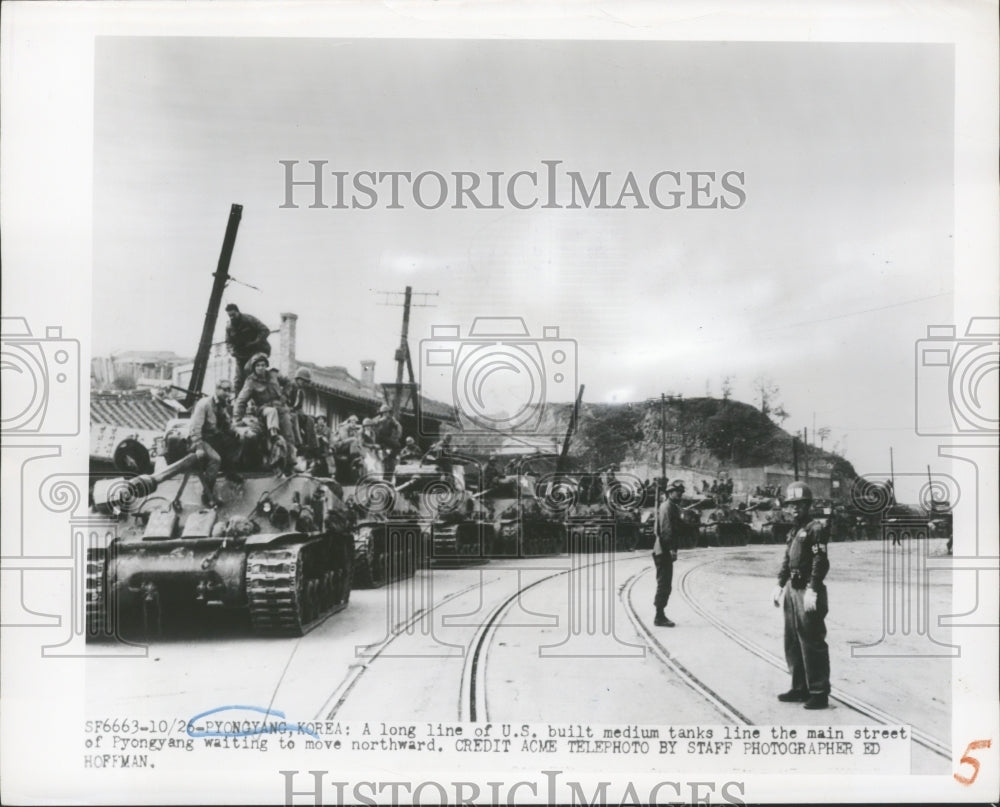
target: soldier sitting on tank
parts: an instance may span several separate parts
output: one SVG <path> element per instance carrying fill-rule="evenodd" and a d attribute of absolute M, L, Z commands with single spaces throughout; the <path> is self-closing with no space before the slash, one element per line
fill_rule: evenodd
<path fill-rule="evenodd" d="M 272 450 L 272 461 L 287 473 L 292 473 L 294 462 L 292 448 L 294 441 L 289 413 L 279 382 L 268 370 L 269 361 L 265 354 L 257 353 L 247 363 L 248 374 L 243 387 L 236 400 L 234 408 L 234 418 L 239 421 L 246 417 L 247 403 L 253 401 L 265 423 Z M 283 449 L 279 458 L 277 448 Z"/>
<path fill-rule="evenodd" d="M 238 479 L 232 472 L 232 465 L 238 446 L 238 439 L 232 428 L 228 407 L 232 391 L 232 383 L 227 379 L 220 379 L 216 385 L 215 394 L 198 400 L 193 409 L 189 423 L 188 439 L 190 450 L 196 453 L 201 463 L 199 475 L 202 483 L 202 501 L 208 508 L 218 504 L 215 487 L 220 468 L 225 468 L 229 477 Z"/>
<path fill-rule="evenodd" d="M 496 452 L 492 452 L 482 472 L 482 490 L 489 490 L 499 486 L 503 478 L 503 474 L 499 464 L 499 459 Z"/>
<path fill-rule="evenodd" d="M 344 422 L 339 425 L 333 445 L 333 452 L 336 471 L 335 477 L 344 484 L 349 484 L 355 481 L 352 477 L 352 469 L 356 468 L 362 464 L 363 460 L 360 446 L 361 428 L 357 415 L 350 415 Z"/>
<path fill-rule="evenodd" d="M 380 407 L 378 415 L 373 422 L 373 429 L 376 441 L 384 453 L 385 472 L 390 473 L 394 470 L 397 456 L 401 449 L 402 427 L 398 420 L 394 417 L 388 404 L 384 404 Z"/>
<path fill-rule="evenodd" d="M 235 392 L 238 394 L 249 371 L 245 366 L 251 357 L 260 352 L 269 357 L 271 350 L 268 340 L 269 328 L 254 316 L 240 312 L 237 305 L 231 303 L 224 307 L 230 320 L 226 328 L 226 343 L 228 351 L 235 359 L 236 369 Z"/>
<path fill-rule="evenodd" d="M 435 463 L 445 476 L 451 476 L 452 462 L 451 458 L 452 454 L 451 433 L 444 435 L 439 441 L 435 442 L 424 456 L 422 461 Z"/>
<path fill-rule="evenodd" d="M 411 436 L 406 438 L 402 449 L 398 458 L 399 462 L 403 463 L 419 461 L 422 455 L 422 453 L 414 438 Z"/>
<path fill-rule="evenodd" d="M 322 456 L 326 456 L 331 452 L 330 430 L 325 418 L 321 415 L 315 415 L 313 418 L 313 429 L 315 436 L 317 453 Z"/>
<path fill-rule="evenodd" d="M 293 381 L 286 387 L 286 393 L 289 405 L 293 427 L 299 449 L 302 454 L 311 459 L 315 459 L 317 449 L 315 427 L 312 418 L 303 411 L 306 387 L 312 380 L 311 372 L 306 368 L 299 368 L 296 372 Z"/>
<path fill-rule="evenodd" d="M 361 423 L 361 428 L 359 438 L 361 445 L 372 449 L 377 449 L 378 445 L 376 440 L 374 428 L 375 422 L 372 418 L 364 418 Z"/>

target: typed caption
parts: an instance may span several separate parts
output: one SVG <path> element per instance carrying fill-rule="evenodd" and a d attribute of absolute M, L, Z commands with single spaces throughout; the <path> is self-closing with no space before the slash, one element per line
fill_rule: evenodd
<path fill-rule="evenodd" d="M 773 725 L 651 726 L 602 724 L 393 722 L 382 721 L 292 720 L 275 711 L 262 714 L 245 711 L 215 710 L 190 718 L 95 718 L 85 721 L 82 754 L 82 766 L 88 770 L 162 767 L 184 769 L 197 757 L 199 766 L 206 759 L 258 765 L 262 759 L 288 754 L 311 765 L 327 759 L 344 763 L 378 759 L 395 763 L 435 764 L 441 754 L 459 754 L 471 766 L 537 765 L 540 759 L 569 760 L 580 766 L 660 766 L 667 764 L 674 770 L 718 770 L 831 772 L 849 770 L 854 773 L 908 773 L 910 765 L 910 727 L 905 725 Z"/>

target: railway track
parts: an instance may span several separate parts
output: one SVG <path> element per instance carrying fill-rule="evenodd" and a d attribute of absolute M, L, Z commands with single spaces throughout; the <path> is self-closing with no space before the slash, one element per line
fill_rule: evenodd
<path fill-rule="evenodd" d="M 707 559 L 686 570 L 681 576 L 679 588 L 689 606 L 700 616 L 733 641 L 758 658 L 784 672 L 788 669 L 785 660 L 765 649 L 751 640 L 705 608 L 694 595 L 691 583 L 692 575 L 703 567 L 719 559 Z M 830 698 L 848 708 L 880 724 L 905 724 L 909 721 L 900 719 L 880 708 L 851 693 L 836 688 L 831 691 Z M 916 727 L 911 725 L 911 736 L 914 742 L 937 755 L 949 760 L 951 759 L 951 749 L 948 743 Z"/>
<path fill-rule="evenodd" d="M 552 571 L 502 597 L 484 617 L 461 652 L 462 665 L 458 696 L 458 720 L 462 722 L 483 722 L 491 719 L 486 681 L 491 649 L 508 613 L 526 592 L 564 576 L 615 561 L 619 563 L 642 562 L 644 567 L 631 573 L 618 588 L 617 595 L 632 626 L 648 652 L 703 701 L 726 722 L 755 725 L 754 716 L 739 708 L 721 691 L 705 682 L 660 640 L 658 632 L 652 629 L 641 619 L 633 601 L 635 586 L 653 569 L 644 553 L 626 557 L 619 555 L 596 558 L 588 563 Z M 381 642 L 370 647 L 370 656 L 363 662 L 352 667 L 345 678 L 325 701 L 316 717 L 333 718 L 347 700 L 366 671 L 415 624 L 449 603 L 481 587 L 496 583 L 498 579 L 490 581 L 477 581 L 450 594 L 427 609 L 413 614 Z M 704 557 L 680 575 L 677 588 L 693 612 L 747 652 L 781 671 L 786 672 L 785 661 L 756 643 L 704 607 L 695 595 L 692 580 L 699 570 L 721 559 L 725 550 L 716 549 L 692 550 L 684 554 L 690 559 L 696 552 Z M 847 691 L 834 689 L 830 698 L 877 724 L 890 725 L 909 723 Z M 927 732 L 911 725 L 912 741 L 938 756 L 951 760 L 950 744 Z M 516 570 L 515 565 L 503 571 Z"/>

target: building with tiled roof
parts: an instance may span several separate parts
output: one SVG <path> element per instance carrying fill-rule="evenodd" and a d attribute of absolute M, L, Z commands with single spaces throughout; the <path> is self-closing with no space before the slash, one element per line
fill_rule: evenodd
<path fill-rule="evenodd" d="M 306 387 L 304 410 L 307 414 L 323 416 L 330 428 L 335 429 L 351 414 L 361 418 L 373 416 L 387 399 L 386 390 L 374 380 L 375 360 L 362 360 L 359 377 L 354 376 L 342 365 L 325 365 L 299 360 L 296 355 L 297 315 L 292 313 L 281 314 L 281 323 L 278 332 L 272 331 L 270 362 L 290 379 L 299 368 L 307 368 L 313 377 Z M 404 434 L 416 436 L 420 442 L 431 442 L 441 431 L 441 426 L 452 421 L 454 416 L 452 406 L 420 396 L 422 418 L 419 430 L 411 410 L 400 415 Z M 212 344 L 202 391 L 210 392 L 219 378 L 235 378 L 235 363 L 223 342 Z M 185 389 L 189 383 L 193 365 L 189 363 L 175 367 L 172 384 Z"/>
<path fill-rule="evenodd" d="M 119 443 L 129 437 L 134 437 L 146 447 L 152 450 L 156 439 L 162 435 L 167 423 L 178 416 L 184 409 L 175 401 L 154 395 L 148 390 L 135 390 L 125 392 L 93 391 L 90 396 L 90 456 L 92 461 L 110 462 Z"/>

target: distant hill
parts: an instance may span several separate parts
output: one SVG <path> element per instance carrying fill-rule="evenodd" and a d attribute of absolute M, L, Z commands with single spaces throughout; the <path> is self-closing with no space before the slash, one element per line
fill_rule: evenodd
<path fill-rule="evenodd" d="M 597 468 L 611 463 L 659 465 L 661 450 L 661 433 L 665 433 L 668 464 L 713 472 L 721 469 L 770 465 L 791 466 L 793 462 L 792 436 L 754 406 L 739 401 L 705 397 L 667 399 L 662 412 L 660 401 L 616 404 L 584 403 L 581 407 L 580 421 L 570 445 L 572 466 Z M 809 468 L 815 471 L 828 471 L 846 479 L 854 479 L 856 473 L 851 463 L 842 457 L 814 446 L 805 448 L 800 445 L 799 463 L 805 462 L 804 452 L 808 451 Z M 551 445 L 560 447 L 572 412 L 572 404 L 550 404 L 544 408 L 538 432 L 558 437 Z M 463 436 L 456 441 L 472 451 L 497 441 Z"/>

